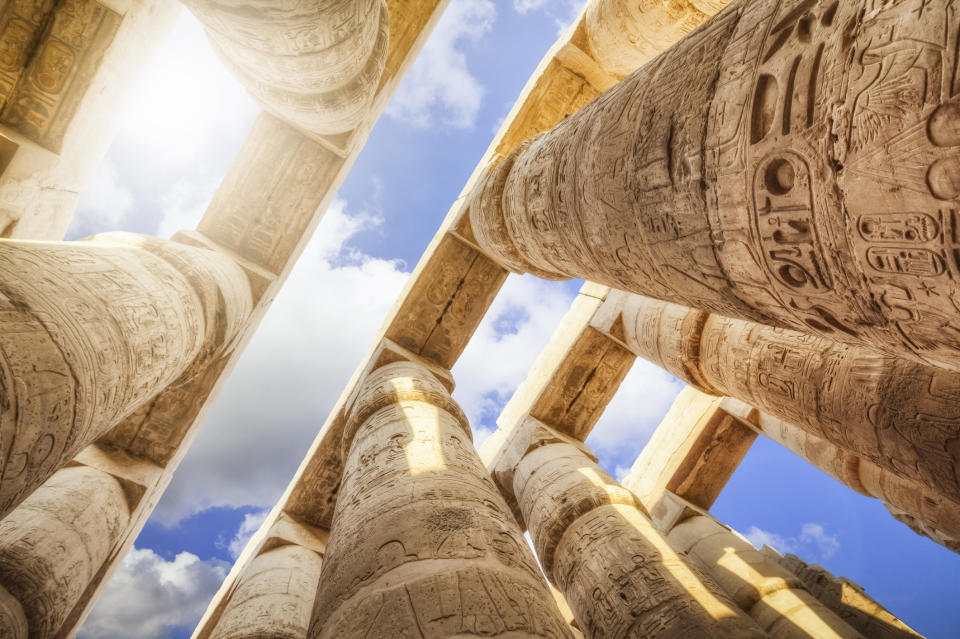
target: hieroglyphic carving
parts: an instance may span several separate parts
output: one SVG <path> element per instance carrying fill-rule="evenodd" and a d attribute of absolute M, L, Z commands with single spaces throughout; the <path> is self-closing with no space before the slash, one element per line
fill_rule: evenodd
<path fill-rule="evenodd" d="M 933 0 L 918 18 L 908 3 L 840 2 L 836 0 L 741 0 L 594 102 L 515 154 L 502 199 L 483 199 L 483 190 L 497 187 L 494 173 L 475 190 L 470 208 L 473 230 L 484 249 L 515 270 L 579 277 L 728 316 L 814 332 L 848 343 L 865 343 L 916 360 L 960 370 L 960 240 L 956 235 L 960 172 L 956 132 L 960 108 L 945 71 L 956 66 L 953 44 L 960 22 L 949 0 Z"/>
<path fill-rule="evenodd" d="M 6 98 L 0 117 L 0 121 L 49 149 L 59 151 L 62 140 L 77 108 L 120 24 L 122 17 L 111 9 L 93 0 L 66 0 L 58 3 L 49 17 L 43 14 L 44 5 L 28 8 L 13 2 L 7 9 L 4 30 L 0 35 L 4 53 L 0 55 L 1 74 L 0 89 Z M 37 42 L 37 32 L 42 28 L 42 35 Z"/>
<path fill-rule="evenodd" d="M 303 238 L 318 221 L 317 209 L 341 170 L 343 160 L 321 145 L 308 139 L 290 126 L 270 115 L 261 114 L 201 220 L 198 230 L 219 244 L 273 273 L 279 273 L 288 262 Z"/>
<path fill-rule="evenodd" d="M 582 451 L 557 437 L 554 443 L 536 447 L 521 460 L 515 472 L 514 490 L 544 570 L 564 595 L 586 637 L 624 638 L 637 637 L 761 637 L 765 635 L 710 580 L 705 580 L 672 549 L 641 510 L 635 497 L 621 486 Z"/>
<path fill-rule="evenodd" d="M 349 452 L 324 563 L 309 636 L 342 638 L 416 636 L 427 638 L 465 635 L 516 635 L 559 638 L 571 636 L 505 503 L 484 469 L 473 446 L 467 420 L 440 381 L 420 365 L 401 361 L 378 368 L 364 380 L 344 436 L 344 446 Z"/>
<path fill-rule="evenodd" d="M 865 639 L 862 635 L 808 592 L 798 578 L 769 557 L 756 549 L 751 543 L 707 514 L 694 514 L 664 532 L 674 548 L 700 563 L 743 611 L 748 613 L 770 636 L 788 639 L 806 639 L 812 637 L 828 639 Z"/>
<path fill-rule="evenodd" d="M 57 636 L 61 626 L 107 558 L 129 518 L 129 506 L 123 489 L 118 481 L 110 475 L 88 467 L 78 466 L 60 470 L 9 515 L 0 521 L 0 590 L 4 589 L 20 603 L 28 622 L 30 639 L 52 639 Z M 8 629 L 0 626 L 0 633 Z"/>
<path fill-rule="evenodd" d="M 50 18 L 55 4 L 54 0 L 37 3 L 30 0 L 14 0 L 5 3 L 0 12 L 0 109 L 9 100 L 25 68 L 43 33 L 43 29 Z"/>
<path fill-rule="evenodd" d="M 187 380 L 228 349 L 251 308 L 249 285 L 243 272 L 227 257 L 167 241 L 117 232 L 79 243 L 48 243 L 7 240 L 0 242 L 0 398 L 3 408 L 0 418 L 0 512 L 7 512 L 62 465 L 142 403 L 179 378 Z"/>
<path fill-rule="evenodd" d="M 247 567 L 223 614 L 211 635 L 211 639 L 254 639 L 260 637 L 275 639 L 305 639 L 321 569 L 321 558 L 317 553 L 297 545 L 287 544 L 259 555 Z"/>
<path fill-rule="evenodd" d="M 685 359 L 682 352 L 663 348 L 678 341 L 669 337 L 675 325 L 671 319 L 684 313 L 702 318 L 703 312 L 636 296 L 625 311 L 628 339 L 642 356 L 667 367 L 670 372 L 712 394 L 731 396 L 794 424 L 831 443 L 954 500 L 960 499 L 960 447 L 953 427 L 960 419 L 960 375 L 938 368 L 910 362 L 861 347 L 842 344 L 808 334 L 710 315 L 703 321 L 685 323 L 689 330 L 682 340 L 699 343 L 698 360 Z M 697 369 L 698 376 L 685 375 L 687 369 Z"/>
<path fill-rule="evenodd" d="M 237 11 L 227 3 L 211 0 L 191 0 L 186 4 L 203 24 L 215 51 L 251 94 L 265 109 L 306 131 L 324 135 L 340 134 L 352 130 L 362 122 L 378 87 L 388 54 L 389 25 L 386 0 L 334 0 L 317 6 L 306 3 L 279 6 L 259 2 L 255 11 Z"/>
<path fill-rule="evenodd" d="M 790 554 L 784 556 L 769 547 L 764 547 L 763 551 L 800 579 L 808 590 L 818 599 L 852 627 L 871 639 L 920 639 L 921 636 L 868 595 L 861 586 L 843 577 L 836 577 L 821 566 L 808 564 L 797 556 Z"/>

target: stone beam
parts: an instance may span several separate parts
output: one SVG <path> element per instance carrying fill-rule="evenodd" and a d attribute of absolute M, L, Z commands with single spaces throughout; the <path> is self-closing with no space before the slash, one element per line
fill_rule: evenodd
<path fill-rule="evenodd" d="M 61 467 L 118 422 L 169 385 L 185 383 L 197 376 L 214 360 L 229 352 L 251 309 L 250 285 L 243 271 L 223 255 L 171 241 L 114 232 L 79 243 L 0 240 L 0 383 L 5 411 L 0 426 L 0 517 L 6 514 Z"/>
<path fill-rule="evenodd" d="M 863 347 L 844 344 L 804 333 L 728 318 L 635 295 L 623 312 L 628 344 L 644 357 L 698 388 L 713 395 L 733 397 L 792 424 L 894 474 L 925 486 L 929 491 L 960 502 L 960 449 L 950 426 L 960 420 L 960 405 L 957 401 L 960 374 L 894 357 Z"/>
<path fill-rule="evenodd" d="M 497 420 L 498 428 L 481 447 L 480 456 L 510 505 L 516 509 L 516 502 L 513 493 L 513 474 L 516 466 L 532 445 L 544 437 L 543 425 L 547 425 L 571 441 L 584 441 L 587 437 L 633 364 L 636 356 L 625 344 L 621 314 L 624 294 L 594 284 L 586 283 L 524 380 L 507 403 Z"/>
<path fill-rule="evenodd" d="M 454 365 L 508 275 L 506 271 L 479 247 L 471 227 L 465 199 L 489 163 L 498 161 L 529 136 L 550 129 L 616 83 L 617 77 L 599 64 L 589 50 L 583 14 L 543 57 L 482 159 L 425 252 L 384 323 L 377 338 L 351 378 L 285 492 L 261 528 L 261 533 L 284 513 L 317 528 L 329 528 L 343 469 L 339 442 L 342 435 L 346 414 L 357 389 L 383 352 L 400 349 L 408 356 L 448 370 Z M 225 581 L 194 634 L 195 639 L 208 637 L 225 594 L 230 591 L 244 565 L 260 552 L 264 535 L 258 533 L 249 543 Z M 408 36 L 393 37 L 397 11 L 391 10 L 391 47 Z M 391 53 L 384 76 L 393 78 Z"/>
<path fill-rule="evenodd" d="M 960 58 L 956 42 L 960 19 L 947 0 L 935 0 L 920 13 L 907 3 L 877 4 L 871 0 L 738 0 L 666 53 L 648 63 L 582 111 L 518 148 L 502 167 L 494 166 L 470 197 L 472 230 L 482 248 L 512 270 L 561 279 L 575 277 L 732 317 L 813 333 L 838 341 L 872 347 L 915 361 L 960 371 L 960 322 L 954 300 L 960 295 L 960 273 L 957 202 L 960 197 Z M 896 91 L 900 101 L 894 114 L 877 115 L 878 96 Z"/>
<path fill-rule="evenodd" d="M 172 28 L 180 8 L 176 0 L 83 0 L 66 4 L 47 0 L 32 2 L 6 2 L 0 10 L 0 29 L 4 34 L 5 60 L 0 75 L 0 238 L 61 240 L 70 223 L 79 193 L 85 188 L 112 142 L 120 122 L 114 112 L 150 52 Z"/>
<path fill-rule="evenodd" d="M 688 386 L 679 395 L 633 465 L 622 484 L 637 495 L 648 508 L 653 508 L 664 491 L 669 491 L 706 510 L 710 508 L 749 449 L 758 434 L 749 426 L 758 414 L 757 410 L 731 398 L 709 396 Z"/>

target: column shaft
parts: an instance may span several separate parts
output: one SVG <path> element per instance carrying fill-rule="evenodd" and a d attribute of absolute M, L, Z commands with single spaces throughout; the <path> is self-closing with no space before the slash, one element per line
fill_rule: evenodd
<path fill-rule="evenodd" d="M 914 480 L 902 477 L 854 455 L 785 421 L 762 415 L 756 428 L 764 435 L 786 447 L 832 477 L 864 495 L 880 499 L 895 518 L 909 526 L 916 532 L 929 538 L 955 552 L 960 552 L 960 503 L 946 498 Z"/>
<path fill-rule="evenodd" d="M 228 3 L 216 0 L 189 0 L 185 3 L 204 26 L 215 51 L 264 109 L 306 131 L 326 135 L 344 133 L 357 127 L 362 121 L 378 87 L 387 59 L 389 30 L 386 0 L 335 0 L 323 3 L 300 2 L 279 5 L 269 2 L 253 2 L 250 11 L 238 12 Z"/>
<path fill-rule="evenodd" d="M 766 636 L 731 602 L 674 551 L 640 510 L 635 498 L 574 445 L 559 443 L 537 447 L 519 462 L 514 479 L 514 490 L 544 570 L 565 596 L 586 638 L 761 637 Z"/>
<path fill-rule="evenodd" d="M 21 607 L 27 623 L 27 633 L 18 635 L 17 627 L 0 626 L 0 636 L 25 637 L 32 639 L 50 639 L 58 635 L 62 625 L 111 553 L 129 519 L 129 507 L 123 487 L 114 477 L 93 468 L 77 466 L 60 470 L 10 514 L 0 521 L 0 594 L 5 590 Z M 8 618 L 0 614 L 0 623 L 8 623 Z M 0 595 L 0 606 L 5 598 Z"/>
<path fill-rule="evenodd" d="M 0 516 L 8 512 L 36 487 L 135 408 L 172 383 L 190 378 L 229 347 L 252 304 L 246 275 L 227 257 L 171 242 L 129 234 L 107 234 L 93 241 L 64 243 L 0 240 L 0 491 Z"/>
<path fill-rule="evenodd" d="M 591 51 L 604 68 L 621 77 L 628 75 L 644 64 L 663 52 L 687 35 L 728 4 L 731 0 L 687 0 L 639 3 L 626 0 L 595 0 L 586 6 L 586 32 Z"/>
<path fill-rule="evenodd" d="M 322 562 L 320 555 L 304 547 L 288 544 L 263 553 L 254 558 L 246 568 L 224 612 L 210 636 L 211 639 L 305 639 L 317 590 Z"/>
<path fill-rule="evenodd" d="M 921 636 L 868 595 L 863 588 L 846 578 L 838 578 L 820 566 L 808 564 L 797 556 L 789 555 L 775 557 L 781 565 L 797 576 L 814 596 L 849 624 L 870 639 L 922 639 Z"/>
<path fill-rule="evenodd" d="M 346 461 L 309 634 L 309 638 L 411 637 L 490 636 L 567 638 L 571 636 L 509 510 L 485 470 L 473 446 L 467 420 L 445 387 L 421 365 L 400 361 L 374 370 L 362 385 L 343 437 Z"/>
<path fill-rule="evenodd" d="M 666 536 L 675 548 L 698 559 L 736 603 L 775 639 L 810 639 L 864 638 L 860 634 L 825 606 L 806 590 L 798 578 L 752 546 L 749 542 L 728 529 L 708 515 L 697 515 L 678 524 Z"/>
<path fill-rule="evenodd" d="M 578 113 L 513 153 L 506 176 L 491 173 L 472 193 L 470 211 L 472 230 L 483 248 L 511 269 L 563 278 L 576 277 L 729 316 L 808 331 L 850 343 L 868 344 L 905 357 L 960 370 L 960 326 L 955 301 L 960 295 L 960 216 L 957 205 L 960 194 L 960 63 L 957 42 L 960 19 L 947 0 L 933 0 L 921 13 L 908 3 L 876 3 L 871 0 L 738 0 L 667 52 L 648 63 Z M 485 190 L 502 191 L 502 197 L 484 197 Z"/>
<path fill-rule="evenodd" d="M 960 501 L 960 444 L 954 428 L 960 418 L 960 406 L 955 398 L 960 385 L 959 374 L 903 360 L 861 347 L 846 345 L 806 334 L 723 317 L 638 296 L 624 314 L 629 343 L 643 356 L 706 392 L 736 398 L 795 425 L 851 453 L 955 501 Z"/>

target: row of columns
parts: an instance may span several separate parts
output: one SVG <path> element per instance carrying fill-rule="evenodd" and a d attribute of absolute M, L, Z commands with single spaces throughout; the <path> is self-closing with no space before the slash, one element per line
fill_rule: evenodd
<path fill-rule="evenodd" d="M 351 409 L 350 427 L 344 436 L 346 465 L 337 494 L 330 542 L 323 550 L 323 573 L 318 582 L 297 578 L 297 603 L 289 602 L 291 612 L 319 590 L 310 636 L 418 636 L 444 636 L 456 627 L 527 636 L 568 636 L 577 632 L 565 625 L 505 504 L 476 458 L 462 414 L 436 385 L 438 378 L 449 386 L 448 375 L 421 360 L 423 368 L 407 363 L 397 377 L 419 380 L 412 384 L 387 381 L 399 371 L 385 370 L 372 382 L 366 370 L 356 383 L 366 396 L 391 394 L 390 384 L 405 388 L 378 408 L 389 413 L 368 425 L 359 407 Z M 260 623 L 269 613 L 244 621 L 260 604 L 289 597 L 286 581 L 260 578 L 262 557 L 279 557 L 271 541 L 275 524 L 268 521 L 235 567 L 234 585 L 217 596 L 194 637 L 250 637 L 273 632 L 285 637 L 308 637 L 299 622 L 288 630 L 278 617 L 270 625 Z M 565 104 L 557 94 L 588 94 L 590 89 L 557 88 L 557 59 L 570 60 L 562 50 L 542 66 L 542 83 L 531 83 L 516 121 L 506 123 L 499 144 L 509 147 L 517 130 L 540 129 L 554 125 L 579 104 Z M 603 19 L 578 22 L 567 48 L 576 51 L 591 80 L 621 75 L 604 63 L 595 68 L 603 51 L 582 43 L 581 34 L 602 43 L 609 30 L 620 30 L 618 38 L 629 38 L 624 26 L 609 18 L 632 3 L 616 0 L 595 0 L 588 6 L 603 5 Z M 453 328 L 431 318 L 428 330 L 449 330 L 452 334 L 440 353 L 405 337 L 412 327 L 386 332 L 390 338 L 447 367 L 454 361 L 468 321 Z M 642 9 L 646 27 L 666 27 L 679 20 L 686 31 L 725 3 L 697 2 L 698 12 L 679 5 L 677 15 L 664 15 L 655 5 Z M 480 292 L 467 276 L 454 307 L 463 303 L 480 306 Z M 473 245 L 472 235 L 458 226 L 456 236 Z M 399 589 L 410 580 L 412 597 Z M 378 513 L 388 513 L 389 523 L 381 523 Z M 290 517 L 278 504 L 279 519 Z M 434 603 L 421 598 L 433 592 Z M 300 611 L 287 618 L 302 619 Z M 353 400 L 360 406 L 371 399 Z M 384 387 L 374 393 L 370 384 Z M 491 287 L 488 276 L 481 286 Z M 428 587 L 418 579 L 430 579 Z"/>
<path fill-rule="evenodd" d="M 845 343 L 870 346 L 909 360 L 960 371 L 960 328 L 955 300 L 960 296 L 958 241 L 960 82 L 955 36 L 960 19 L 938 0 L 919 16 L 909 4 L 827 0 L 787 3 L 770 0 L 738 0 L 688 37 L 636 71 L 581 111 L 517 148 L 476 186 L 470 198 L 470 226 L 481 247 L 511 270 L 559 279 L 577 277 L 726 316 L 807 332 Z M 891 91 L 905 101 L 899 109 L 876 111 Z"/>
<path fill-rule="evenodd" d="M 640 356 L 656 363 L 672 374 L 709 394 L 734 397 L 795 425 L 845 451 L 953 501 L 960 502 L 960 449 L 951 425 L 960 420 L 960 408 L 955 397 L 960 385 L 959 374 L 889 356 L 867 348 L 843 344 L 804 333 L 719 316 L 672 304 L 635 296 L 629 301 L 623 317 L 628 339 Z"/>

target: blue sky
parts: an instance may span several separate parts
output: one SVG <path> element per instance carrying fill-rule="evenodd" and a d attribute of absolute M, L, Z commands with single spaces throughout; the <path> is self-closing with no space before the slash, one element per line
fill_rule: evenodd
<path fill-rule="evenodd" d="M 187 637 L 235 557 L 287 483 L 407 277 L 540 58 L 583 4 L 580 0 L 455 0 L 370 138 L 313 239 L 222 392 L 161 503 L 79 635 L 88 639 L 158 639 Z M 185 12 L 172 35 L 142 74 L 121 114 L 121 132 L 89 189 L 83 194 L 70 238 L 119 229 L 168 236 L 179 228 L 193 228 L 253 122 L 258 109 L 213 57 L 193 19 Z M 899 616 L 930 637 L 955 637 L 960 623 L 960 557 L 920 537 L 891 518 L 879 502 L 855 494 L 775 444 L 761 439 L 753 448 L 714 507 L 714 514 L 758 543 L 764 541 L 855 580 Z M 455 395 L 471 419 L 478 444 L 490 433 L 500 409 L 520 382 L 576 294 L 578 282 L 554 283 L 512 276 L 454 370 L 458 385 Z M 638 361 L 589 440 L 607 471 L 622 477 L 683 385 L 656 367 Z"/>

